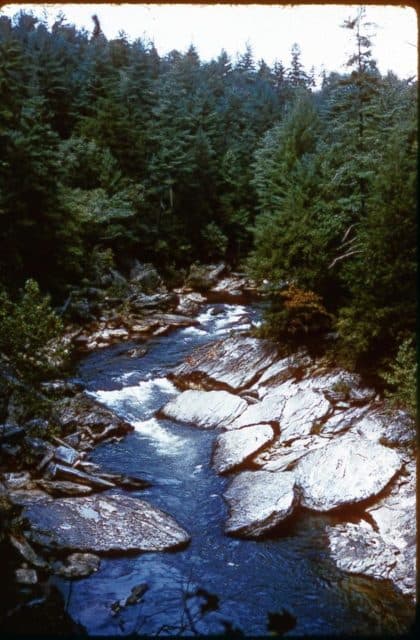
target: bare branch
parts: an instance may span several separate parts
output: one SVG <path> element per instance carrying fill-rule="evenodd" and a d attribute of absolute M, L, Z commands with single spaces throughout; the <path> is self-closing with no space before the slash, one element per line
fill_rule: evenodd
<path fill-rule="evenodd" d="M 330 269 L 334 267 L 336 263 L 353 255 L 361 253 L 363 251 L 360 249 L 352 249 L 352 250 L 347 252 L 347 253 L 341 255 L 334 259 L 329 266 L 328 269 Z"/>

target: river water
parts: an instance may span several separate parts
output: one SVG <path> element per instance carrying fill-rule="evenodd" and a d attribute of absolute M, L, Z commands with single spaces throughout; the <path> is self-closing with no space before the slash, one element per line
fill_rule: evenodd
<path fill-rule="evenodd" d="M 229 478 L 221 478 L 211 468 L 211 449 L 217 433 L 154 418 L 155 412 L 178 392 L 166 377 L 167 373 L 187 356 L 195 346 L 226 336 L 232 331 L 249 327 L 258 317 L 258 310 L 241 305 L 207 305 L 199 316 L 200 326 L 185 328 L 147 342 L 148 352 L 142 357 L 132 357 L 129 352 L 135 345 L 126 343 L 92 353 L 80 364 L 79 373 L 89 393 L 134 425 L 135 430 L 119 443 L 104 443 L 93 451 L 90 458 L 108 472 L 118 472 L 147 479 L 152 483 L 150 488 L 129 494 L 149 501 L 173 516 L 191 535 L 191 543 L 183 551 L 102 558 L 100 571 L 88 578 L 72 582 L 56 578 L 56 584 L 64 595 L 68 612 L 91 635 L 145 635 L 149 636 L 226 634 L 267 635 L 274 631 L 303 636 L 403 633 L 412 620 L 412 607 L 388 583 L 348 576 L 337 569 L 329 558 L 324 526 L 334 521 L 332 517 L 303 512 L 279 535 L 256 541 L 235 539 L 223 533 L 227 509 L 222 497 Z M 140 602 L 114 610 L 117 602 L 125 600 L 133 587 L 146 582 L 148 589 Z"/>

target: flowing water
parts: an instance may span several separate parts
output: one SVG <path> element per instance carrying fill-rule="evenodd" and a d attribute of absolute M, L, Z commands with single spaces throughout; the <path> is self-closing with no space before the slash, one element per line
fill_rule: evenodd
<path fill-rule="evenodd" d="M 227 511 L 222 495 L 228 480 L 215 474 L 210 465 L 212 444 L 217 433 L 154 418 L 156 411 L 178 392 L 166 377 L 168 371 L 185 358 L 195 346 L 226 336 L 233 330 L 249 327 L 258 317 L 257 310 L 237 305 L 208 305 L 199 317 L 200 326 L 181 329 L 167 336 L 150 340 L 146 355 L 140 358 L 129 357 L 134 343 L 114 346 L 92 354 L 81 363 L 79 373 L 90 393 L 102 403 L 133 424 L 136 429 L 119 443 L 103 443 L 92 452 L 90 459 L 108 472 L 118 472 L 147 479 L 152 483 L 149 489 L 129 494 L 147 500 L 172 515 L 191 535 L 191 543 L 182 551 L 103 558 L 98 574 L 73 582 L 56 578 L 56 583 L 64 595 L 70 615 L 92 635 L 145 635 L 149 636 L 226 634 L 267 635 L 273 632 L 303 635 L 398 633 L 406 629 L 412 618 L 412 610 L 406 599 L 396 593 L 390 584 L 362 578 L 352 578 L 337 570 L 330 559 L 324 528 L 333 518 L 302 512 L 281 535 L 257 541 L 236 539 L 225 535 L 223 529 Z M 111 605 L 128 597 L 133 587 L 146 582 L 148 589 L 140 602 L 114 610 Z"/>

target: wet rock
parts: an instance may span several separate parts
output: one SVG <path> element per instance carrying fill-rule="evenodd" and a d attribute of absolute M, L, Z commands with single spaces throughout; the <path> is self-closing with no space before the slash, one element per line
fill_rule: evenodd
<path fill-rule="evenodd" d="M 257 425 L 223 433 L 219 435 L 215 442 L 215 447 L 213 455 L 213 465 L 218 473 L 225 473 L 246 461 L 273 440 L 274 436 L 274 432 L 271 426 L 266 424 Z"/>
<path fill-rule="evenodd" d="M 70 549 L 98 553 L 114 551 L 160 551 L 172 549 L 189 542 L 189 536 L 172 517 L 145 501 L 120 495 L 106 496 L 95 495 L 86 497 L 75 498 L 49 499 L 28 504 L 24 509 L 22 515 L 30 525 L 29 537 L 33 542 L 50 549 Z"/>
<path fill-rule="evenodd" d="M 171 375 L 178 385 L 185 388 L 200 385 L 208 389 L 218 387 L 237 392 L 252 384 L 259 375 L 278 358 L 271 342 L 249 337 L 237 336 L 196 349 L 186 361 L 176 368 Z"/>
<path fill-rule="evenodd" d="M 38 486 L 52 496 L 75 496 L 88 495 L 92 492 L 93 488 L 87 485 L 68 481 L 60 481 L 38 480 L 36 485 Z"/>
<path fill-rule="evenodd" d="M 51 465 L 49 476 L 52 478 L 56 478 L 69 481 L 73 483 L 86 485 L 95 489 L 96 490 L 104 490 L 115 487 L 114 483 L 97 476 L 86 473 L 75 468 L 59 464 Z"/>
<path fill-rule="evenodd" d="M 199 293 L 195 292 L 186 294 L 180 294 L 178 297 L 178 304 L 175 310 L 176 313 L 183 314 L 190 316 L 196 315 L 199 311 L 202 305 L 207 299 Z"/>
<path fill-rule="evenodd" d="M 71 398 L 66 398 L 56 403 L 55 408 L 55 415 L 57 422 L 61 425 L 64 432 L 83 431 L 87 429 L 91 430 L 94 434 L 102 433 L 105 428 L 112 427 L 114 435 L 124 435 L 133 430 L 133 426 L 126 422 L 85 394 L 79 394 Z"/>
<path fill-rule="evenodd" d="M 33 585 L 37 584 L 38 580 L 37 572 L 33 569 L 25 568 L 27 567 L 23 567 L 16 570 L 15 573 L 16 580 L 19 584 L 28 585 Z"/>
<path fill-rule="evenodd" d="M 128 356 L 132 358 L 139 358 L 144 356 L 148 352 L 148 348 L 144 345 L 142 345 L 142 346 L 130 349 L 127 353 Z"/>
<path fill-rule="evenodd" d="M 225 427 L 237 417 L 246 409 L 247 405 L 246 401 L 239 397 L 225 391 L 205 391 L 187 390 L 177 396 L 169 402 L 160 410 L 159 415 L 181 422 L 192 424 L 206 429 L 220 427 Z"/>
<path fill-rule="evenodd" d="M 79 453 L 75 450 L 69 446 L 68 447 L 64 446 L 58 446 L 54 452 L 54 456 L 57 461 L 62 462 L 70 466 L 74 464 L 79 458 Z"/>
<path fill-rule="evenodd" d="M 131 589 L 131 593 L 125 601 L 125 606 L 130 605 L 137 604 L 141 599 L 148 589 L 148 585 L 145 583 L 141 583 L 135 586 Z"/>
<path fill-rule="evenodd" d="M 101 478 L 109 481 L 127 490 L 141 490 L 150 487 L 151 483 L 145 480 L 138 478 L 118 474 L 106 473 L 101 472 L 100 476 Z"/>
<path fill-rule="evenodd" d="M 245 537 L 257 537 L 271 530 L 291 515 L 297 503 L 294 474 L 289 472 L 270 473 L 265 471 L 242 472 L 235 477 L 223 495 L 229 506 L 229 517 L 226 524 L 225 532 L 235 535 Z"/>
<path fill-rule="evenodd" d="M 90 553 L 73 553 L 67 557 L 64 563 L 59 561 L 55 562 L 52 567 L 53 574 L 69 579 L 86 577 L 99 570 L 100 564 L 100 559 L 97 555 Z"/>
<path fill-rule="evenodd" d="M 402 461 L 395 451 L 362 437 L 357 437 L 346 434 L 335 441 L 330 442 L 324 447 L 309 453 L 298 462 L 295 471 L 297 484 L 300 488 L 302 506 L 319 511 L 328 511 L 344 505 L 360 502 L 379 494 L 402 466 Z"/>
<path fill-rule="evenodd" d="M 17 550 L 22 557 L 28 562 L 34 566 L 40 568 L 47 568 L 47 562 L 37 554 L 25 538 L 19 536 L 11 535 L 10 534 L 9 539 L 11 543 Z"/>

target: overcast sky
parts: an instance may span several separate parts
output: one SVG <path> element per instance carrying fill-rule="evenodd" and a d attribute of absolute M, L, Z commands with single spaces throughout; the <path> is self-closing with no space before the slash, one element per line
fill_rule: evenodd
<path fill-rule="evenodd" d="M 185 51 L 192 42 L 204 61 L 218 56 L 223 47 L 234 59 L 238 52 L 243 52 L 248 41 L 251 46 L 256 60 L 263 58 L 271 65 L 276 58 L 289 66 L 291 45 L 296 42 L 300 45 L 302 55 L 301 59 L 306 69 L 314 66 L 317 73 L 324 67 L 328 71 L 343 71 L 346 58 L 352 49 L 348 31 L 339 27 L 345 19 L 355 15 L 358 6 L 320 5 L 285 6 L 267 5 L 153 5 L 25 4 L 5 5 L 1 12 L 11 16 L 23 7 L 30 8 L 38 15 L 46 8 L 50 24 L 61 9 L 70 22 L 91 31 L 93 24 L 91 18 L 93 12 L 97 14 L 106 37 L 111 39 L 117 36 L 119 31 L 125 31 L 130 40 L 140 37 L 154 41 L 159 54 L 163 55 L 173 49 Z M 372 28 L 374 47 L 374 56 L 382 73 L 386 73 L 390 69 L 402 78 L 417 75 L 417 18 L 414 9 L 382 5 L 366 7 L 366 18 L 377 25 Z"/>

